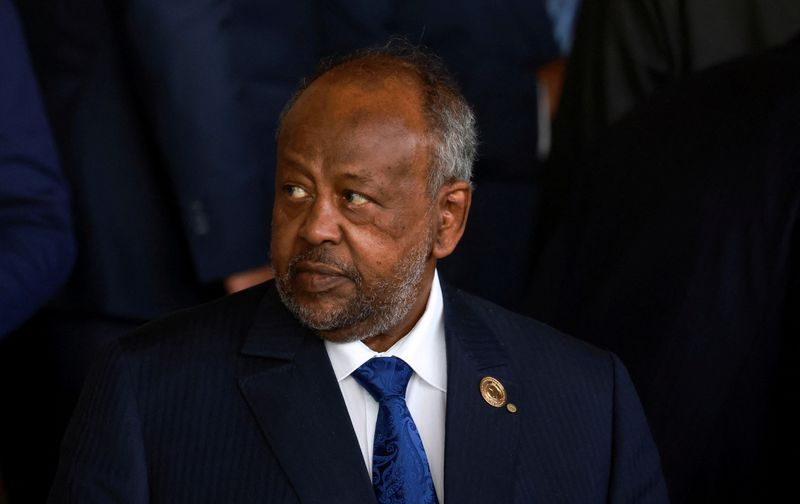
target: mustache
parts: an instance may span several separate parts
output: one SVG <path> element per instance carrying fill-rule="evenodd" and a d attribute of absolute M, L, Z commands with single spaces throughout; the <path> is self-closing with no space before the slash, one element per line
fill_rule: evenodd
<path fill-rule="evenodd" d="M 317 247 L 307 249 L 291 258 L 288 264 L 287 269 L 286 276 L 292 278 L 297 274 L 297 264 L 305 261 L 317 263 L 336 269 L 359 286 L 362 278 L 358 271 L 351 263 L 345 262 L 339 259 L 328 249 L 324 247 Z"/>

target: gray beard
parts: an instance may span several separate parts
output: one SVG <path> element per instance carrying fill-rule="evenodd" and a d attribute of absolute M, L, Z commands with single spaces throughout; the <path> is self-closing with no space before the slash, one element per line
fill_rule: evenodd
<path fill-rule="evenodd" d="M 292 258 L 285 274 L 277 276 L 276 286 L 282 302 L 302 324 L 317 332 L 322 338 L 341 343 L 363 340 L 386 332 L 395 327 L 407 316 L 422 290 L 421 282 L 425 271 L 426 262 L 431 252 L 433 239 L 431 235 L 412 250 L 395 267 L 390 278 L 377 282 L 367 293 L 361 274 L 350 265 L 338 263 L 325 248 L 311 249 Z M 295 274 L 296 263 L 305 260 L 311 260 L 330 265 L 342 270 L 354 282 L 356 294 L 344 305 L 337 309 L 324 312 L 320 312 L 298 302 L 291 288 L 291 280 Z"/>

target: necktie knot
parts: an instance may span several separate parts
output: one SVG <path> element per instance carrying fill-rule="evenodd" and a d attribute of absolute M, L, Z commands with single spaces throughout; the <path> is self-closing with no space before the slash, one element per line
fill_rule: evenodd
<path fill-rule="evenodd" d="M 377 357 L 369 360 L 353 372 L 353 377 L 359 382 L 378 403 L 393 398 L 405 398 L 406 389 L 413 371 L 407 363 L 396 357 Z"/>

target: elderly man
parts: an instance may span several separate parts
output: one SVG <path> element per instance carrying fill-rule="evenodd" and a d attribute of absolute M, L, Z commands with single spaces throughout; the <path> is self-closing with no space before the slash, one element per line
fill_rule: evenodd
<path fill-rule="evenodd" d="M 119 342 L 100 359 L 88 383 L 63 446 L 64 454 L 50 502 L 180 502 L 359 503 L 666 502 L 666 494 L 658 457 L 637 398 L 622 364 L 612 355 L 577 342 L 549 328 L 439 283 L 435 265 L 455 249 L 465 227 L 471 196 L 470 176 L 476 141 L 473 115 L 439 61 L 413 48 L 396 46 L 358 53 L 327 66 L 290 101 L 280 123 L 272 247 L 275 281 L 153 323 Z"/>

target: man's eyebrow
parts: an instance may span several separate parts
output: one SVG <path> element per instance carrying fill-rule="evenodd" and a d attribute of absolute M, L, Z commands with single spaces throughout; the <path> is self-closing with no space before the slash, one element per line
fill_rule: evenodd
<path fill-rule="evenodd" d="M 364 183 L 369 183 L 373 181 L 374 177 L 370 176 L 370 174 L 363 174 L 348 172 L 346 172 L 341 175 L 346 179 L 352 181 Z"/>
<path fill-rule="evenodd" d="M 278 165 L 283 166 L 286 171 L 284 171 L 284 176 L 289 174 L 300 175 L 311 177 L 311 171 L 309 167 L 308 162 L 301 154 L 290 153 L 279 156 Z"/>
<path fill-rule="evenodd" d="M 284 152 L 281 157 L 283 162 L 289 164 L 297 166 L 307 166 L 307 161 L 302 153 L 296 152 Z"/>

